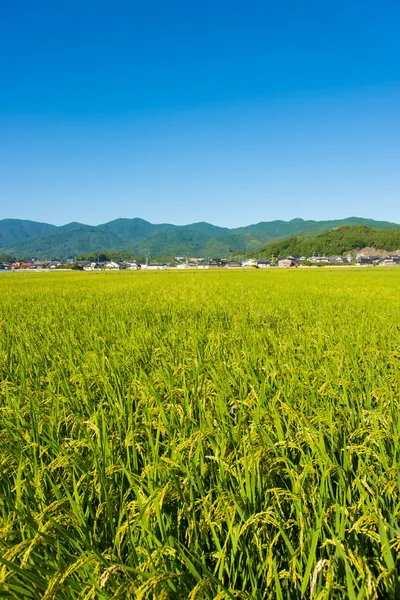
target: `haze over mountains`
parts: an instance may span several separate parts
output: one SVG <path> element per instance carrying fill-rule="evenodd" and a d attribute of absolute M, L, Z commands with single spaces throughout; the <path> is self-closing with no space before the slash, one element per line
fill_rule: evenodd
<path fill-rule="evenodd" d="M 277 220 L 231 229 L 202 222 L 181 226 L 170 224 L 153 224 L 139 218 L 127 219 L 119 219 L 96 226 L 92 226 L 75 222 L 60 226 L 18 219 L 5 219 L 0 221 L 0 252 L 19 258 L 64 259 L 91 252 L 120 251 L 128 252 L 134 255 L 210 257 L 250 252 L 266 244 L 294 236 L 311 237 L 345 225 L 363 225 L 377 229 L 400 229 L 400 224 L 357 217 L 351 217 L 346 219 L 323 221 L 304 220 L 299 218 L 288 221 Z"/>

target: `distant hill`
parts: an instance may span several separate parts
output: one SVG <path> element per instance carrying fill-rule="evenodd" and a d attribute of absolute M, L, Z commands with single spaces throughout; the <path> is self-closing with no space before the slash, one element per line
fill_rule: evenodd
<path fill-rule="evenodd" d="M 271 256 L 282 257 L 291 256 L 296 257 L 317 255 L 341 255 L 368 247 L 379 250 L 394 251 L 400 249 L 400 229 L 380 229 L 367 227 L 363 225 L 356 226 L 342 226 L 325 233 L 312 237 L 307 237 L 296 236 L 277 242 L 270 243 L 263 246 L 256 251 L 252 253 L 252 256 L 263 258 L 270 258 Z"/>
<path fill-rule="evenodd" d="M 17 244 L 21 243 L 30 238 L 55 231 L 58 229 L 56 226 L 43 223 L 26 220 L 12 219 L 5 219 L 0 221 L 0 248 L 5 248 L 17 245 Z"/>
<path fill-rule="evenodd" d="M 228 256 L 235 254 L 246 254 L 268 243 L 280 241 L 294 235 L 304 238 L 317 235 L 345 225 L 363 225 L 383 230 L 400 228 L 399 224 L 354 217 L 340 220 L 316 221 L 297 219 L 282 221 L 262 222 L 248 226 L 231 229 L 202 222 L 181 226 L 166 223 L 154 224 L 139 218 L 127 219 L 119 219 L 97 226 L 93 226 L 74 222 L 59 227 L 43 223 L 10 219 L 0 221 L 0 251 L 19 258 L 44 258 L 62 259 L 93 252 L 105 252 L 109 251 L 126 252 L 140 256 L 147 254 L 154 256 L 189 256 L 193 257 Z"/>

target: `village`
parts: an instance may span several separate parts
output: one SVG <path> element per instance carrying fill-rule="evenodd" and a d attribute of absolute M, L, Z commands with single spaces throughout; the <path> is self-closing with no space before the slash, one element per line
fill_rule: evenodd
<path fill-rule="evenodd" d="M 389 267 L 400 266 L 400 255 L 379 256 L 379 255 L 366 256 L 361 253 L 354 256 L 329 256 L 293 257 L 277 258 L 273 257 L 269 260 L 264 259 L 248 258 L 244 260 L 230 260 L 216 257 L 212 259 L 177 257 L 171 262 L 141 262 L 133 260 L 119 261 L 115 260 L 103 261 L 95 261 L 71 259 L 60 261 L 55 260 L 49 261 L 38 260 L 9 262 L 0 262 L 0 271 L 54 271 L 58 270 L 99 271 L 139 270 L 148 271 L 172 269 L 244 269 L 253 268 L 257 269 L 276 268 L 339 267 L 348 266 L 369 267 L 378 266 Z"/>

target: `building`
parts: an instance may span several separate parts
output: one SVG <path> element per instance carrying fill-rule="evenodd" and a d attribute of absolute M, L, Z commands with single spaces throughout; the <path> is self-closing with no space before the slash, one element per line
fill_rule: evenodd
<path fill-rule="evenodd" d="M 273 265 L 271 265 L 271 261 L 267 260 L 257 260 L 256 265 L 257 268 L 269 268 Z"/>
<path fill-rule="evenodd" d="M 93 262 L 88 265 L 83 267 L 83 270 L 86 271 L 91 271 L 100 270 L 100 266 L 98 263 L 94 262 Z"/>
<path fill-rule="evenodd" d="M 250 258 L 243 262 L 243 267 L 256 267 L 257 265 L 257 261 L 254 259 Z"/>
<path fill-rule="evenodd" d="M 375 263 L 375 257 L 369 257 L 361 256 L 357 256 L 356 260 L 356 264 L 359 266 L 373 266 Z"/>
<path fill-rule="evenodd" d="M 39 261 L 35 260 L 32 264 L 32 269 L 46 269 L 50 267 L 50 262 L 48 261 Z"/>
<path fill-rule="evenodd" d="M 82 270 L 86 267 L 89 267 L 91 263 L 91 261 L 83 260 L 75 260 L 73 264 L 75 265 L 78 270 Z"/>
<path fill-rule="evenodd" d="M 311 258 L 310 256 L 309 262 L 313 264 L 328 264 L 329 262 L 329 258 L 324 256 L 312 256 Z"/>
<path fill-rule="evenodd" d="M 227 263 L 227 267 L 230 268 L 241 268 L 243 266 L 242 262 L 238 261 L 231 261 Z"/>
<path fill-rule="evenodd" d="M 120 270 L 120 266 L 117 262 L 111 261 L 107 263 L 106 263 L 104 268 L 107 270 Z"/>
<path fill-rule="evenodd" d="M 334 266 L 337 265 L 349 264 L 349 261 L 345 258 L 338 256 L 329 256 L 331 257 L 327 257 L 327 262 L 326 264 Z"/>
<path fill-rule="evenodd" d="M 388 256 L 382 259 L 379 264 L 381 266 L 400 266 L 400 256 L 395 256 Z"/>
<path fill-rule="evenodd" d="M 296 261 L 292 258 L 284 258 L 286 259 L 282 259 L 278 260 L 278 267 L 282 268 L 286 268 L 293 267 L 297 266 L 297 265 Z"/>
<path fill-rule="evenodd" d="M 30 270 L 32 267 L 32 263 L 30 262 L 16 262 L 12 264 L 12 269 L 15 270 Z"/>

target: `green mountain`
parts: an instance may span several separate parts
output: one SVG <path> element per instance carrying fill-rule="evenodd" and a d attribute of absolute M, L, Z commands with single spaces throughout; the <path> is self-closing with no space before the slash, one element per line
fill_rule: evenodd
<path fill-rule="evenodd" d="M 87 231 L 91 231 L 95 227 L 88 225 L 87 225 L 77 222 L 72 222 L 62 226 L 60 226 L 56 229 L 61 232 Z"/>
<path fill-rule="evenodd" d="M 244 227 L 230 229 L 202 222 L 181 226 L 170 224 L 153 224 L 140 218 L 128 219 L 119 219 L 97 226 L 92 226 L 75 222 L 58 227 L 46 224 L 10 219 L 0 221 L 0 251 L 19 258 L 70 258 L 87 253 L 112 251 L 125 252 L 140 256 L 147 254 L 154 256 L 201 256 L 205 257 L 228 256 L 235 254 L 246 254 L 268 243 L 280 241 L 294 235 L 306 238 L 320 234 L 345 225 L 363 225 L 383 230 L 400 228 L 398 224 L 353 217 L 347 219 L 324 221 L 306 221 L 298 218 L 288 222 L 282 221 L 262 222 Z"/>
<path fill-rule="evenodd" d="M 330 230 L 336 228 L 347 225 L 351 226 L 360 225 L 364 225 L 368 227 L 380 229 L 391 229 L 400 227 L 400 225 L 395 223 L 384 221 L 376 221 L 371 219 L 356 217 L 350 217 L 339 220 L 316 221 L 297 218 L 288 222 L 279 220 L 270 222 L 263 222 L 233 230 L 235 234 L 239 235 L 245 239 L 248 247 L 250 246 L 250 250 L 256 248 L 265 243 L 281 239 L 285 239 L 295 234 L 304 237 L 311 237 Z"/>
<path fill-rule="evenodd" d="M 120 240 L 121 243 L 129 243 L 140 240 L 144 240 L 155 234 L 173 230 L 177 228 L 177 226 L 170 224 L 152 224 L 140 218 L 126 219 L 121 218 L 99 226 L 96 228 L 106 233 L 110 233 L 117 236 Z"/>
<path fill-rule="evenodd" d="M 312 237 L 303 237 L 299 236 L 293 237 L 277 242 L 266 244 L 251 254 L 259 258 L 270 258 L 271 256 L 282 257 L 292 256 L 296 257 L 318 255 L 322 256 L 327 255 L 341 255 L 368 247 L 372 247 L 378 250 L 394 251 L 400 249 L 400 229 L 380 229 L 367 227 L 363 225 L 356 226 L 343 226 L 322 234 Z"/>
<path fill-rule="evenodd" d="M 39 236 L 46 233 L 49 233 L 58 229 L 56 226 L 43 223 L 26 220 L 12 219 L 5 219 L 0 221 L 0 248 L 6 248 L 20 243 L 32 237 Z"/>
<path fill-rule="evenodd" d="M 95 228 L 88 229 L 83 230 L 65 231 L 60 231 L 31 238 L 21 244 L 12 247 L 7 249 L 8 254 L 21 258 L 62 258 L 73 257 L 79 254 L 106 249 L 110 249 L 120 245 L 120 241 L 119 237 L 110 233 L 105 233 Z"/>
<path fill-rule="evenodd" d="M 125 246 L 126 250 L 132 254 L 137 255 L 148 254 L 154 256 L 200 256 L 203 246 L 209 239 L 207 234 L 187 229 L 178 229 L 155 234 L 146 239 Z"/>

